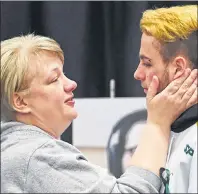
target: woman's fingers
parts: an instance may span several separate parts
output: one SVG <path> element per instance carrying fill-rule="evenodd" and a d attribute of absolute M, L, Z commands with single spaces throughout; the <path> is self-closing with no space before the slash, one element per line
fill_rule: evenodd
<path fill-rule="evenodd" d="M 186 98 L 187 96 L 191 97 L 194 92 L 193 88 L 194 90 L 197 86 L 197 77 L 198 73 L 197 69 L 194 69 L 191 73 L 189 77 L 187 78 L 179 89 L 177 93 L 176 94 L 180 100 L 181 99 L 182 99 L 185 94 L 185 97 L 187 100 L 189 98 Z"/>
<path fill-rule="evenodd" d="M 186 107 L 187 109 L 194 105 L 198 103 L 198 90 L 197 86 L 198 82 L 197 84 L 197 78 L 192 85 L 183 97 L 183 99 L 187 101 Z"/>
<path fill-rule="evenodd" d="M 153 81 L 152 85 L 153 84 L 150 91 L 149 96 L 147 99 L 147 101 L 148 121 L 152 123 L 162 124 L 164 123 L 168 125 L 172 124 L 179 115 L 192 106 L 197 103 L 198 99 L 197 82 L 197 70 L 193 70 L 192 73 L 189 68 L 183 75 L 175 80 L 172 81 L 163 91 L 156 95 L 155 92 L 156 87 Z"/>
<path fill-rule="evenodd" d="M 176 93 L 180 88 L 182 84 L 183 84 L 190 74 L 191 72 L 191 71 L 189 68 L 185 70 L 183 75 L 180 76 L 182 77 L 176 78 L 178 79 L 172 81 L 163 91 L 163 93 L 167 93 L 168 95 L 172 95 Z"/>
<path fill-rule="evenodd" d="M 152 100 L 157 93 L 157 92 L 159 85 L 159 80 L 157 76 L 153 76 L 152 81 L 148 89 L 147 96 L 146 95 L 147 101 L 148 101 Z"/>

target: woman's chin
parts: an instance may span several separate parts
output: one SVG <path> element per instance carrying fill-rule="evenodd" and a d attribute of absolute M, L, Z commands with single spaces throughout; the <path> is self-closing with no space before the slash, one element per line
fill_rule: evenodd
<path fill-rule="evenodd" d="M 75 119 L 79 116 L 78 115 L 77 111 L 76 111 L 73 116 L 74 116 L 74 120 Z"/>
<path fill-rule="evenodd" d="M 69 115 L 71 116 L 69 116 L 71 120 L 72 120 L 76 119 L 78 115 L 77 111 L 73 108 L 70 112 Z"/>

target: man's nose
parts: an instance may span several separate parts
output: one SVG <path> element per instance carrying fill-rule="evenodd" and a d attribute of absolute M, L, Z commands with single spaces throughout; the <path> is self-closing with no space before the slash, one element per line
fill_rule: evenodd
<path fill-rule="evenodd" d="M 141 80 L 141 81 L 145 79 L 145 73 L 144 73 L 142 68 L 139 66 L 138 67 L 135 72 L 134 74 L 134 78 L 137 80 Z"/>

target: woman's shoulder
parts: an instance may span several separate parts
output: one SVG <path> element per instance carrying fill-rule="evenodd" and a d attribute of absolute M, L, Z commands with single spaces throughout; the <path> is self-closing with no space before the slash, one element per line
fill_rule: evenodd
<path fill-rule="evenodd" d="M 6 124 L 10 126 L 1 134 L 1 157 L 4 164 L 9 164 L 9 169 L 11 164 L 12 167 L 13 165 L 13 169 L 18 167 L 27 168 L 29 164 L 35 164 L 41 161 L 47 163 L 54 163 L 55 161 L 59 161 L 67 159 L 74 162 L 80 159 L 87 160 L 80 151 L 70 144 L 61 140 L 55 138 L 47 134 L 40 129 L 36 127 L 32 126 L 24 125 L 17 123 L 16 124 L 12 123 L 12 125 Z"/>
<path fill-rule="evenodd" d="M 32 155 L 31 160 L 38 161 L 36 160 L 41 160 L 38 158 L 43 158 L 43 162 L 44 160 L 47 162 L 52 161 L 59 161 L 59 162 L 67 160 L 68 161 L 70 160 L 74 162 L 78 162 L 78 160 L 87 160 L 84 156 L 77 148 L 70 144 L 61 140 L 55 139 L 50 139 L 42 144 L 41 146 L 37 147 Z"/>
<path fill-rule="evenodd" d="M 57 139 L 53 137 L 38 127 L 17 122 L 9 122 L 7 123 L 1 123 L 2 130 L 1 133 L 1 151 L 4 152 L 13 152 L 11 151 L 12 149 L 14 153 L 21 152 L 24 154 L 26 153 L 29 155 L 34 155 L 34 153 L 39 152 L 53 152 L 56 150 L 58 151 L 55 153 L 66 153 L 64 152 L 78 154 L 80 153 L 80 151 L 70 144 L 59 139 Z"/>

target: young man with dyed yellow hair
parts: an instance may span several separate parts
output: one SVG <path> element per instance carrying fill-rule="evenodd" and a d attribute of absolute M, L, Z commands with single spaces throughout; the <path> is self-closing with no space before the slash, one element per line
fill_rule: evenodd
<path fill-rule="evenodd" d="M 139 54 L 140 62 L 134 75 L 135 79 L 140 80 L 145 93 L 147 93 L 147 90 L 151 82 L 152 75 L 157 75 L 159 79 L 160 83 L 158 90 L 160 92 L 172 81 L 182 75 L 185 69 L 189 68 L 193 69 L 197 67 L 198 62 L 197 57 L 197 39 L 198 25 L 197 14 L 198 10 L 197 5 L 189 5 L 187 6 L 178 6 L 167 8 L 160 8 L 153 10 L 148 10 L 144 12 L 140 22 L 140 26 L 142 33 L 141 44 Z M 197 193 L 197 127 L 196 122 L 198 121 L 197 110 L 197 104 L 182 114 L 173 124 L 171 128 L 172 132 L 167 160 L 166 168 L 161 170 L 161 177 L 163 184 L 161 192 L 169 193 Z"/>

